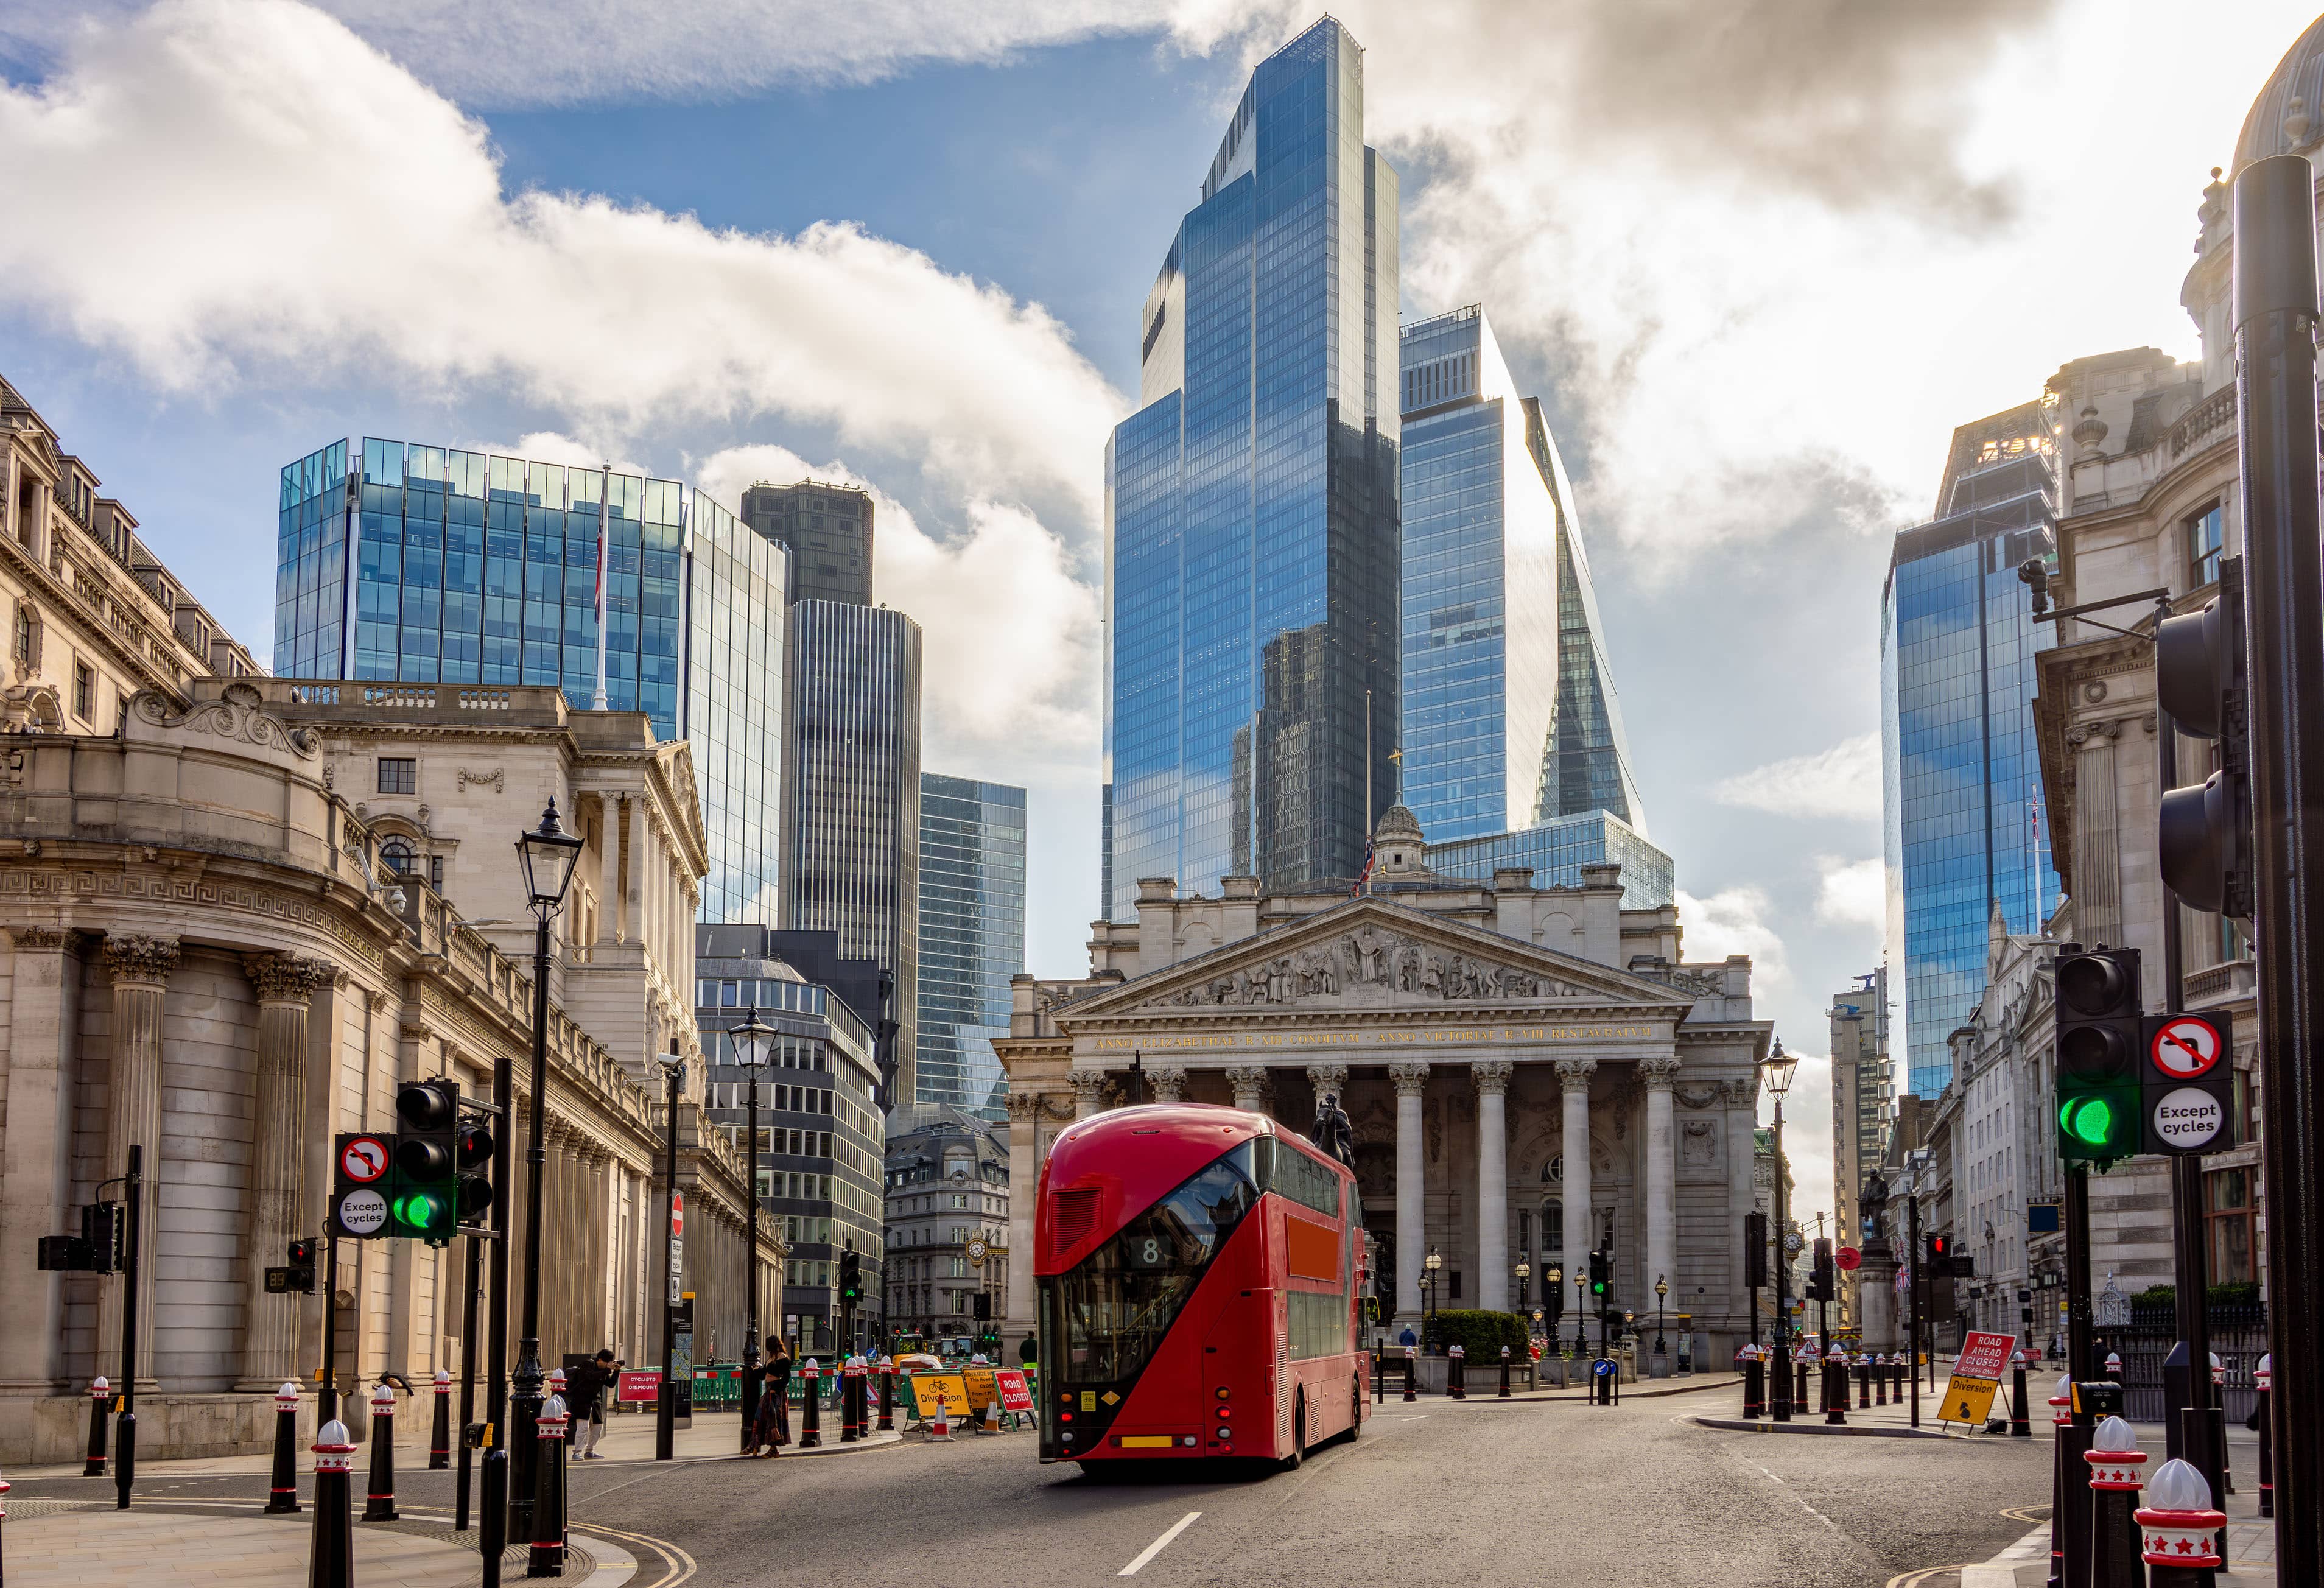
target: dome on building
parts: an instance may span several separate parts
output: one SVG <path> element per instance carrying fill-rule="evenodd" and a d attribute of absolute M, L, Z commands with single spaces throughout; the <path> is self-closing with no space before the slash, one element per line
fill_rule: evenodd
<path fill-rule="evenodd" d="M 2255 161 L 2280 154 L 2309 152 L 2324 135 L 2324 16 L 2318 17 L 2288 51 L 2254 101 L 2238 139 L 2230 178 Z"/>
<path fill-rule="evenodd" d="M 1383 847 L 1392 839 L 1420 845 L 1425 842 L 1423 830 L 1414 812 L 1405 804 L 1398 802 L 1389 807 L 1380 817 L 1374 836 L 1376 845 Z"/>

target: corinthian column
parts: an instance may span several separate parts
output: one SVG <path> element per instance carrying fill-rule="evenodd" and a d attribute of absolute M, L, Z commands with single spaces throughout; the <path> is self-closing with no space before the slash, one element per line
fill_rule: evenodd
<path fill-rule="evenodd" d="M 1075 1092 L 1075 1120 L 1087 1119 L 1103 1110 L 1107 1072 L 1101 1068 L 1077 1067 L 1070 1071 L 1067 1078 Z"/>
<path fill-rule="evenodd" d="M 1319 1108 L 1326 1096 L 1337 1096 L 1344 1107 L 1349 1068 L 1345 1063 L 1318 1063 L 1306 1066 L 1306 1074 L 1314 1091 Z"/>
<path fill-rule="evenodd" d="M 1188 1073 L 1185 1067 L 1166 1066 L 1147 1069 L 1146 1074 L 1152 1087 L 1154 1101 L 1158 1103 L 1182 1102 Z"/>
<path fill-rule="evenodd" d="M 1264 1113 L 1268 1077 L 1265 1066 L 1231 1066 L 1224 1072 L 1232 1091 L 1233 1105 L 1237 1108 L 1254 1113 Z"/>
<path fill-rule="evenodd" d="M 1589 1088 L 1597 1065 L 1593 1059 L 1558 1060 L 1557 1068 L 1563 1088 L 1562 1199 L 1566 1262 L 1569 1271 L 1576 1263 L 1584 1265 L 1596 1240 L 1591 1206 L 1591 1169 L 1590 1153 Z"/>
<path fill-rule="evenodd" d="M 138 936 L 108 937 L 102 956 L 113 984 L 108 1111 L 105 1174 L 108 1179 L 125 1176 L 130 1145 L 143 1147 L 137 1355 L 140 1385 L 153 1382 L 154 1277 L 158 1264 L 158 1211 L 160 1203 L 161 1021 L 167 980 L 179 963 L 180 949 L 177 940 Z M 124 1285 L 102 1285 L 97 1351 L 98 1361 L 115 1362 L 114 1382 L 122 1382 L 118 1360 Z M 121 1196 L 124 1189 L 114 1187 L 106 1195 Z"/>
<path fill-rule="evenodd" d="M 1675 1151 L 1673 1108 L 1673 1087 L 1680 1067 L 1677 1057 L 1645 1058 L 1637 1067 L 1646 1088 L 1646 1118 L 1645 1148 L 1646 1183 L 1646 1271 L 1638 1276 L 1638 1288 L 1630 1293 L 1644 1300 L 1657 1279 L 1668 1279 L 1675 1290 Z"/>
<path fill-rule="evenodd" d="M 1397 1295 L 1395 1302 L 1399 1317 L 1416 1317 L 1421 1309 L 1421 1283 L 1424 1257 L 1424 1163 L 1422 1132 L 1422 1099 L 1430 1067 L 1425 1061 L 1391 1063 L 1387 1069 L 1397 1092 L 1396 1269 Z"/>
<path fill-rule="evenodd" d="M 1514 1066 L 1499 1060 L 1473 1063 L 1471 1076 L 1478 1095 L 1479 1260 L 1480 1273 L 1478 1306 L 1487 1310 L 1508 1311 L 1508 1269 L 1506 1147 L 1506 1094 Z"/>
<path fill-rule="evenodd" d="M 311 1212 L 304 1206 L 302 1164 L 305 1150 L 306 1075 L 310 999 L 334 974 L 329 964 L 272 952 L 244 956 L 244 970 L 259 999 L 249 1239 L 245 1253 L 245 1324 L 238 1390 L 271 1393 L 285 1380 L 298 1378 L 300 1297 L 266 1291 L 265 1269 L 286 1260 L 286 1244 L 300 1234 L 312 1233 Z"/>
<path fill-rule="evenodd" d="M 1010 1089 L 1006 1098 L 1010 1164 L 1008 1334 L 1016 1337 L 1034 1329 L 1034 1226 L 1039 1168 L 1037 1154 L 1037 1133 L 1041 1107 L 1039 1094 Z"/>

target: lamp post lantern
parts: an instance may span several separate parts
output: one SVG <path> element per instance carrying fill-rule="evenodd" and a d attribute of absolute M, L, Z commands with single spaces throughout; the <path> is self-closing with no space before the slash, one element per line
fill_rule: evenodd
<path fill-rule="evenodd" d="M 734 1062 L 745 1070 L 748 1079 L 748 1173 L 750 1216 L 746 1265 L 745 1333 L 742 1348 L 741 1441 L 743 1449 L 755 1448 L 755 1418 L 763 1375 L 758 1319 L 757 1261 L 759 1131 L 758 1120 L 760 1073 L 771 1059 L 778 1033 L 760 1019 L 754 1002 L 747 1007 L 742 1021 L 725 1033 L 733 1047 Z"/>
<path fill-rule="evenodd" d="M 530 908 L 538 918 L 533 965 L 530 1108 L 528 1133 L 525 1278 L 518 1358 L 512 1375 L 504 1367 L 510 1251 L 506 1237 L 505 1193 L 495 1203 L 494 1223 L 503 1237 L 494 1244 L 487 1420 L 498 1420 L 506 1379 L 508 1436 L 495 1438 L 483 1458 L 484 1510 L 480 1541 L 485 1588 L 498 1588 L 502 1551 L 509 1541 L 530 1543 L 536 1536 L 533 1473 L 539 1458 L 536 1423 L 543 1401 L 539 1321 L 550 926 L 567 892 L 585 840 L 563 831 L 553 797 L 538 828 L 521 833 L 515 845 Z M 495 1065 L 494 1103 L 505 1122 L 512 1103 L 512 1065 L 505 1057 Z M 496 1131 L 494 1181 L 506 1187 L 511 1131 Z"/>
<path fill-rule="evenodd" d="M 1587 1351 L 1586 1335 L 1587 1311 L 1585 1298 L 1587 1269 L 1578 1264 L 1573 1279 L 1577 1293 L 1576 1310 L 1576 1337 L 1573 1353 L 1578 1359 Z"/>
<path fill-rule="evenodd" d="M 1529 1311 L 1529 1283 L 1533 1267 L 1529 1260 L 1522 1255 L 1513 1269 L 1518 1281 L 1520 1315 Z"/>
<path fill-rule="evenodd" d="M 1773 1132 L 1776 1247 L 1775 1270 L 1775 1316 L 1773 1329 L 1773 1362 L 1770 1380 L 1772 1420 L 1790 1421 L 1792 1408 L 1787 1304 L 1788 1214 L 1783 1148 L 1784 1102 L 1797 1068 L 1797 1059 L 1784 1053 L 1779 1038 L 1775 1039 L 1762 1067 L 1765 1082 L 1775 1103 Z"/>
<path fill-rule="evenodd" d="M 1657 1330 L 1654 1349 L 1656 1354 L 1667 1353 L 1664 1330 L 1664 1320 L 1669 1287 L 1665 1276 L 1658 1275 L 1654 1288 L 1657 1299 L 1656 1313 Z"/>
<path fill-rule="evenodd" d="M 1432 1245 L 1424 1260 L 1424 1288 L 1426 1293 L 1427 1304 L 1424 1320 L 1424 1340 L 1436 1310 L 1436 1294 L 1443 1258 Z"/>
<path fill-rule="evenodd" d="M 1562 1285 L 1563 1275 L 1562 1265 L 1552 1261 L 1544 1271 L 1544 1298 L 1546 1314 L 1545 1333 L 1554 1347 L 1556 1339 L 1562 1307 Z"/>

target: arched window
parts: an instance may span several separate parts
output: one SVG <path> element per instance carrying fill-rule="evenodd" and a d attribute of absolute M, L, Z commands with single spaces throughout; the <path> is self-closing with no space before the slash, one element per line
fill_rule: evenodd
<path fill-rule="evenodd" d="M 416 856 L 413 847 L 408 840 L 399 836 L 388 839 L 382 845 L 380 853 L 382 862 L 386 870 L 400 875 L 410 875 L 414 870 Z"/>
<path fill-rule="evenodd" d="M 38 666 L 41 657 L 41 624 L 37 612 L 30 603 L 21 600 L 15 605 L 12 651 L 13 660 L 28 667 Z"/>

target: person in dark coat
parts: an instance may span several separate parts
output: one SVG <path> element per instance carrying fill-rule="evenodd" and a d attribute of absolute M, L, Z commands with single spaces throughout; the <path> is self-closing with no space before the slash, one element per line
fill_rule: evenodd
<path fill-rule="evenodd" d="M 618 1364 L 611 1349 L 603 1349 L 591 1360 L 568 1371 L 566 1395 L 576 1459 L 604 1459 L 595 1447 L 604 1435 L 605 1392 L 617 1382 Z"/>
<path fill-rule="evenodd" d="M 1036 1362 L 1038 1356 L 1038 1347 L 1035 1335 L 1028 1333 L 1020 1344 L 1018 1353 L 1021 1363 L 1029 1366 Z"/>
<path fill-rule="evenodd" d="M 787 1392 L 792 1369 L 792 1358 L 779 1336 L 772 1342 L 772 1349 L 764 1367 L 764 1377 L 752 1432 L 753 1445 L 745 1454 L 764 1459 L 779 1455 L 780 1448 L 790 1442 Z"/>

